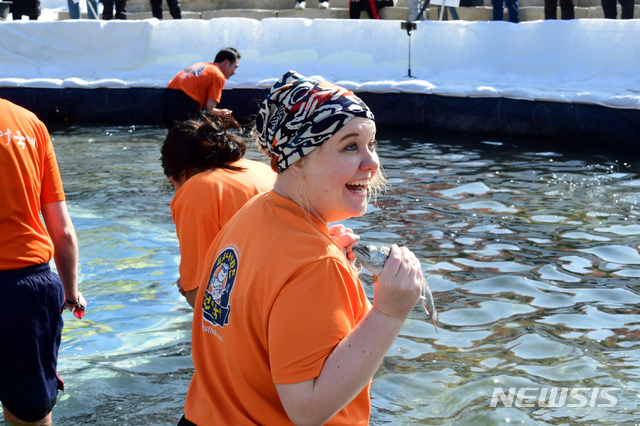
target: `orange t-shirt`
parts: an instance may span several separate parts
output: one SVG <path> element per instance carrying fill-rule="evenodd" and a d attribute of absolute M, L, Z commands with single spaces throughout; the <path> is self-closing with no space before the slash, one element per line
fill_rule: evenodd
<path fill-rule="evenodd" d="M 179 242 L 181 258 L 179 269 L 183 290 L 190 291 L 198 288 L 204 265 L 205 256 L 212 242 L 220 230 L 243 205 L 254 196 L 272 189 L 277 175 L 268 165 L 255 161 L 242 159 L 232 165 L 245 168 L 240 172 L 223 169 L 198 173 L 187 181 L 176 193 L 171 203 L 171 210 Z"/>
<path fill-rule="evenodd" d="M 192 333 L 192 355 L 195 369 L 185 402 L 185 418 L 197 424 L 260 425 L 292 425 L 277 394 L 275 384 L 293 384 L 313 379 L 319 375 L 326 358 L 340 341 L 363 319 L 371 307 L 360 282 L 340 249 L 331 240 L 326 226 L 307 216 L 298 205 L 271 191 L 255 197 L 223 228 L 209 250 L 195 306 Z M 329 421 L 327 425 L 368 425 L 370 413 L 369 383 L 349 404 Z"/>
<path fill-rule="evenodd" d="M 168 88 L 173 89 L 180 90 L 199 103 L 201 109 L 205 104 L 208 98 L 220 103 L 222 91 L 226 81 L 225 77 L 216 64 L 203 62 L 199 62 L 179 72 L 169 83 Z"/>
<path fill-rule="evenodd" d="M 53 242 L 40 218 L 41 204 L 66 200 L 53 147 L 46 127 L 33 113 L 6 100 L 0 98 L 0 270 L 19 269 L 50 261 L 54 252 Z"/>

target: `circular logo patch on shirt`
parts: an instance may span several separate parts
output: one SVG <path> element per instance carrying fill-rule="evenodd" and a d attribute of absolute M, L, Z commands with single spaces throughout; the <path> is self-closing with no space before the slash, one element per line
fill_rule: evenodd
<path fill-rule="evenodd" d="M 229 299 L 236 277 L 238 265 L 238 256 L 236 250 L 232 247 L 228 247 L 221 252 L 216 259 L 211 270 L 207 284 L 203 301 L 203 319 L 207 322 L 213 325 L 223 327 L 228 324 L 230 310 Z"/>

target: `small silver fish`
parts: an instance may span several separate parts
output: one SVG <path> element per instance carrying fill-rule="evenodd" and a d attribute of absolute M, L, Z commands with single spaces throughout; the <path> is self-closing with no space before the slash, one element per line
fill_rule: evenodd
<path fill-rule="evenodd" d="M 390 251 L 389 247 L 374 245 L 353 245 L 353 252 L 360 263 L 373 274 L 379 276 L 382 272 L 385 263 L 389 255 Z M 437 313 L 431 291 L 426 279 L 423 278 L 423 283 L 422 292 L 420 297 L 420 301 L 425 310 L 429 315 L 438 334 L 436 322 L 437 320 Z"/>

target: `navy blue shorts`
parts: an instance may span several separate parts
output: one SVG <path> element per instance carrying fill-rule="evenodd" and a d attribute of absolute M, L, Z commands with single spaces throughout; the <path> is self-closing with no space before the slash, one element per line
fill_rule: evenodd
<path fill-rule="evenodd" d="M 64 291 L 59 276 L 51 271 L 48 263 L 17 270 L 0 271 L 0 400 L 10 412 L 23 421 L 34 422 L 47 416 L 55 405 L 58 389 L 63 390 L 63 384 L 57 375 L 57 361 L 63 325 L 61 310 L 64 304 Z"/>
<path fill-rule="evenodd" d="M 170 129 L 178 122 L 202 116 L 200 107 L 198 102 L 185 93 L 180 90 L 167 88 L 162 95 L 160 105 L 161 103 L 161 112 L 167 128 Z"/>

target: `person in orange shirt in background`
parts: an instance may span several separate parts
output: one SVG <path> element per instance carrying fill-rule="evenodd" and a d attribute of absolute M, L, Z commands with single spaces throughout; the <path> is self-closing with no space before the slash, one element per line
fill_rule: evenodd
<path fill-rule="evenodd" d="M 371 406 L 369 391 L 372 378 L 422 292 L 421 264 L 410 250 L 393 245 L 381 275 L 375 279 L 373 307 L 369 301 L 353 267 L 352 245 L 359 239 L 346 227 L 332 223 L 365 214 L 370 193 L 383 182 L 375 146 L 375 125 L 371 111 L 354 93 L 330 83 L 306 78 L 290 70 L 272 87 L 256 120 L 260 145 L 279 174 L 273 190 L 252 198 L 220 232 L 209 249 L 195 305 L 192 330 L 192 352 L 194 372 L 185 403 L 185 414 L 178 425 L 289 425 L 293 424 L 368 425 Z"/>
<path fill-rule="evenodd" d="M 180 277 L 177 283 L 180 290 L 192 307 L 200 282 L 206 253 L 211 243 L 221 229 L 242 206 L 255 195 L 272 189 L 277 175 L 265 164 L 243 158 L 247 148 L 245 140 L 235 131 L 241 128 L 238 122 L 229 115 L 211 119 L 202 115 L 197 119 L 180 122 L 169 131 L 161 149 L 162 168 L 177 192 L 171 203 L 171 210 L 179 242 L 181 258 L 179 269 Z"/>
<path fill-rule="evenodd" d="M 67 210 L 64 192 L 53 146 L 46 127 L 33 113 L 0 98 L 0 199 L 2 203 L 0 210 L 0 399 L 5 420 L 15 422 L 30 422 L 51 423 L 51 410 L 56 402 L 58 390 L 64 390 L 63 382 L 57 375 L 57 359 L 63 325 L 62 310 L 67 307 L 80 319 L 87 304 L 77 286 L 78 247 L 75 231 Z M 53 256 L 59 274 L 52 272 L 48 264 Z M 42 212 L 46 228 L 39 218 Z"/>
<path fill-rule="evenodd" d="M 234 75 L 239 67 L 241 55 L 234 47 L 228 47 L 218 52 L 213 63 L 199 62 L 179 72 L 170 82 L 161 99 L 161 111 L 167 128 L 171 128 L 176 122 L 194 118 L 203 113 L 211 116 L 232 115 L 232 110 L 216 108 L 221 100 L 222 90 L 227 79 Z"/>

